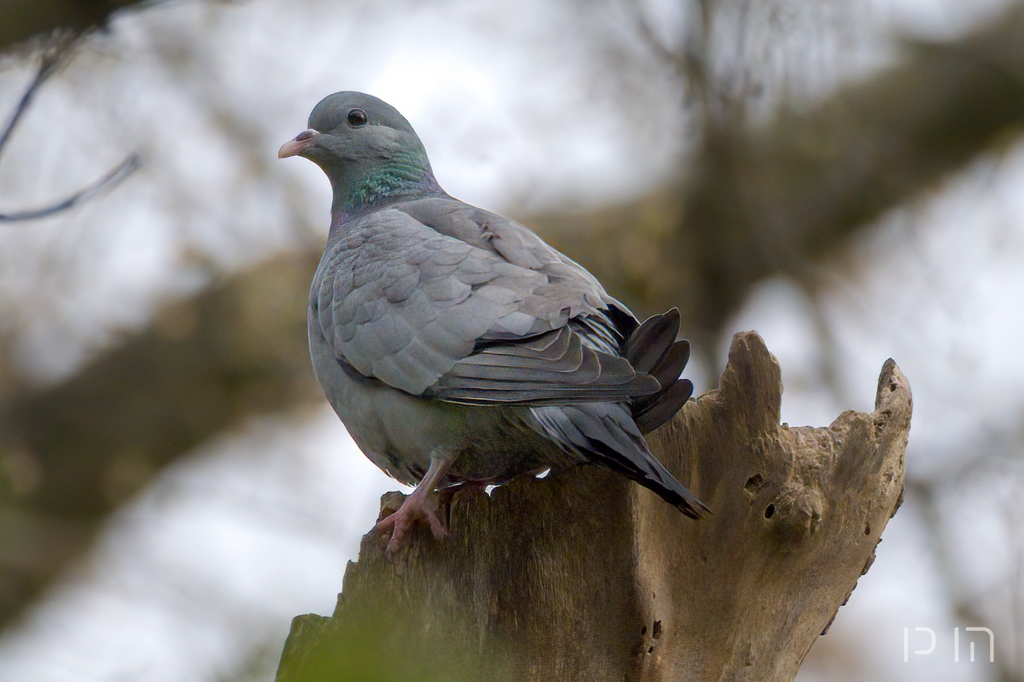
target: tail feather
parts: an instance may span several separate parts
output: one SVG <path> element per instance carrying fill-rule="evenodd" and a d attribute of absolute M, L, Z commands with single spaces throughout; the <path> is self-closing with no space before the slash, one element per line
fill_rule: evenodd
<path fill-rule="evenodd" d="M 686 340 L 675 341 L 680 323 L 680 313 L 674 308 L 662 314 L 650 317 L 637 328 L 626 342 L 625 355 L 636 371 L 650 374 L 658 380 L 662 387 L 656 394 L 632 398 L 630 405 L 636 423 L 642 433 L 648 433 L 661 426 L 673 417 L 692 394 L 693 387 L 691 382 L 679 378 L 689 358 L 691 344 Z"/>
<path fill-rule="evenodd" d="M 676 337 L 679 328 L 680 318 L 678 309 L 673 308 L 668 311 L 659 315 L 652 316 L 642 323 L 626 342 L 625 351 L 626 358 L 638 372 L 649 373 L 658 365 L 666 351 L 670 348 Z"/>
<path fill-rule="evenodd" d="M 678 380 L 689 359 L 690 353 L 690 343 L 686 339 L 673 342 L 662 355 L 658 362 L 649 373 L 659 380 L 662 386 L 666 388 Z"/>
<path fill-rule="evenodd" d="M 624 404 L 610 403 L 587 403 L 577 405 L 553 406 L 532 408 L 531 412 L 545 434 L 565 449 L 622 474 L 651 490 L 691 518 L 698 519 L 711 511 L 671 474 L 651 452 Z"/>
<path fill-rule="evenodd" d="M 689 399 L 693 391 L 693 385 L 689 380 L 681 379 L 673 383 L 658 393 L 645 399 L 640 400 L 633 404 L 634 420 L 642 433 L 650 433 L 672 419 L 675 415 Z"/>

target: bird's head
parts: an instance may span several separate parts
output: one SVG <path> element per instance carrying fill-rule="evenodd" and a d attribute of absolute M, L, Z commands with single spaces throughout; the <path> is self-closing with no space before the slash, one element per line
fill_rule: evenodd
<path fill-rule="evenodd" d="M 440 191 L 433 176 L 425 149 L 409 122 L 396 109 L 380 99 L 360 92 L 346 91 L 332 94 L 320 101 L 309 115 L 308 128 L 281 146 L 278 157 L 301 156 L 314 162 L 328 175 L 334 191 L 334 212 L 351 213 L 364 207 L 417 192 Z"/>

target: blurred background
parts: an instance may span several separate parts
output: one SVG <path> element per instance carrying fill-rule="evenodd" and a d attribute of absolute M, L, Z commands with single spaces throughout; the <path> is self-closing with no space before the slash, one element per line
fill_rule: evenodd
<path fill-rule="evenodd" d="M 1024 680 L 1024 524 L 1017 498 L 1024 462 L 1024 6 L 1005 0 L 471 0 L 134 1 L 6 0 L 0 11 L 0 682 L 271 681 L 292 615 L 332 612 L 347 561 L 375 520 L 379 495 L 397 486 L 360 455 L 314 385 L 304 340 L 306 291 L 329 225 L 330 186 L 313 163 L 276 159 L 277 146 L 301 131 L 315 102 L 338 89 L 363 89 L 397 106 L 420 132 L 442 185 L 457 198 L 519 218 L 587 267 L 641 316 L 678 305 L 696 352 L 688 372 L 701 392 L 715 387 L 732 333 L 757 328 L 783 366 L 783 421 L 823 427 L 846 409 L 870 411 L 880 365 L 892 355 L 912 382 L 915 398 L 904 506 L 888 526 L 873 567 L 809 655 L 797 680 Z M 985 638 L 965 627 L 988 627 L 996 637 L 992 663 Z M 100 180 L 101 188 L 59 207 Z"/>

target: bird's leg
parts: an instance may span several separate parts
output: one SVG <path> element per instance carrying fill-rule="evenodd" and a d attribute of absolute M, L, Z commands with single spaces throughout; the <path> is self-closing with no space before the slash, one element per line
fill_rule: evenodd
<path fill-rule="evenodd" d="M 373 530 L 383 533 L 390 531 L 391 535 L 386 552 L 390 554 L 397 550 L 411 527 L 418 518 L 424 518 L 428 523 L 435 538 L 441 539 L 447 536 L 448 532 L 436 515 L 438 500 L 434 492 L 449 469 L 450 461 L 447 457 L 434 456 L 426 473 L 410 496 L 406 498 L 398 510 L 377 522 Z"/>

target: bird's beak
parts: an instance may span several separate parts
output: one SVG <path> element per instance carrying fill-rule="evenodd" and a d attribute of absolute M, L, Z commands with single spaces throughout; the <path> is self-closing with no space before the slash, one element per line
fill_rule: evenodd
<path fill-rule="evenodd" d="M 285 142 L 280 148 L 278 154 L 279 159 L 299 155 L 307 148 L 311 145 L 319 134 L 317 131 L 308 129 L 298 134 L 294 139 Z"/>

